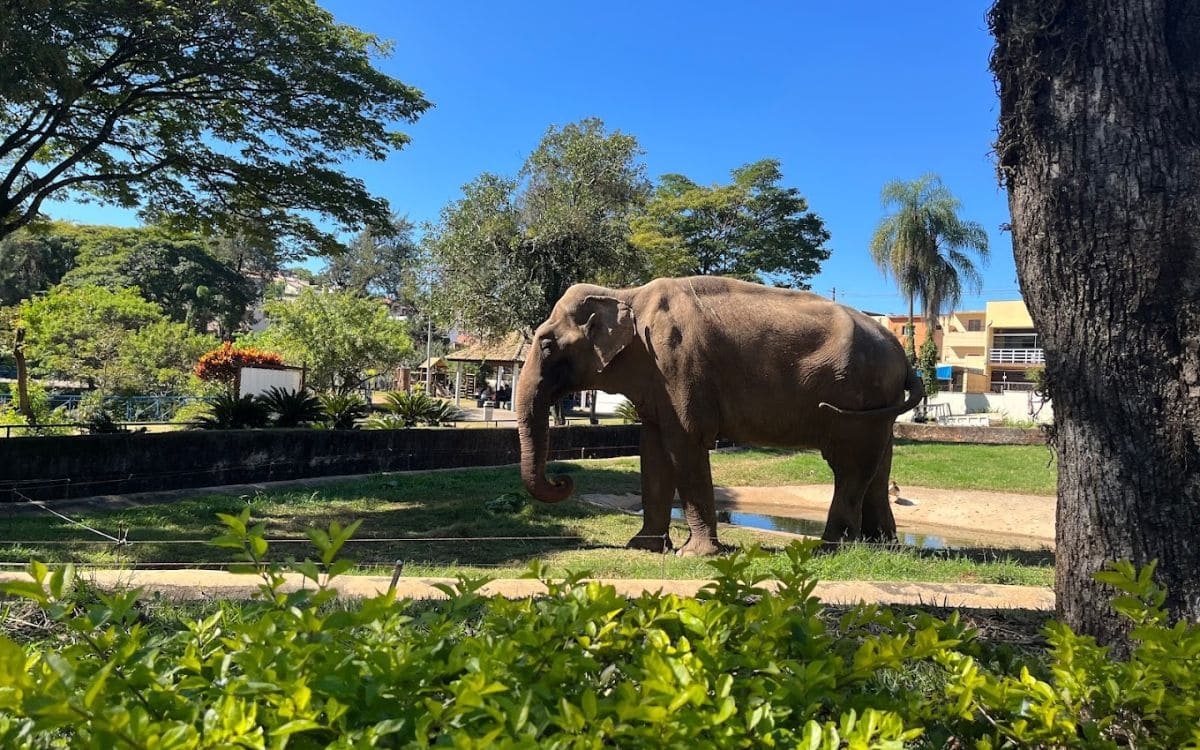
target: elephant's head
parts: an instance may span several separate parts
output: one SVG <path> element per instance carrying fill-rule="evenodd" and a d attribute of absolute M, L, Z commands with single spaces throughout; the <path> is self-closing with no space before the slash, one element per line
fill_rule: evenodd
<path fill-rule="evenodd" d="M 556 305 L 550 317 L 535 332 L 529 354 L 521 372 L 516 394 L 518 427 L 521 447 L 521 474 L 528 491 L 537 499 L 546 502 L 559 502 L 571 494 L 574 485 L 568 477 L 547 478 L 545 471 L 548 451 L 548 424 L 550 406 L 568 393 L 594 386 L 598 374 L 604 371 L 635 337 L 635 324 L 632 310 L 628 304 L 596 287 L 572 287 Z"/>

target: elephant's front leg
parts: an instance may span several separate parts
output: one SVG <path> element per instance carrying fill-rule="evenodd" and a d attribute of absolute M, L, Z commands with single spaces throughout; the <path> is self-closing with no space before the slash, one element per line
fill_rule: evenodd
<path fill-rule="evenodd" d="M 643 515 L 643 527 L 627 546 L 631 548 L 660 552 L 673 548 L 669 536 L 671 510 L 676 488 L 673 467 L 662 440 L 661 431 L 654 425 L 642 424 L 640 440 L 641 462 L 641 484 Z"/>
<path fill-rule="evenodd" d="M 685 449 L 675 452 L 673 456 L 679 492 L 683 504 L 684 514 L 690 530 L 689 538 L 679 550 L 679 555 L 713 555 L 722 552 L 717 537 L 717 524 L 708 448 L 702 445 L 689 445 Z"/>

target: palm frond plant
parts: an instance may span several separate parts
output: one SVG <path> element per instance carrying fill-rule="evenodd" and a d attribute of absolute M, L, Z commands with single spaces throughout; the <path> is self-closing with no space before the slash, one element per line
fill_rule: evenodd
<path fill-rule="evenodd" d="M 321 406 L 324 417 L 323 424 L 330 429 L 337 430 L 348 430 L 357 429 L 358 421 L 366 417 L 369 411 L 366 402 L 356 394 L 323 394 L 320 398 Z"/>
<path fill-rule="evenodd" d="M 113 414 L 105 408 L 101 407 L 90 411 L 83 420 L 84 428 L 88 434 L 112 434 L 126 432 L 129 430 L 117 422 Z"/>
<path fill-rule="evenodd" d="M 397 391 L 385 393 L 382 408 L 386 413 L 369 421 L 368 426 L 375 429 L 394 429 L 415 427 L 425 421 L 428 413 L 436 407 L 436 401 L 420 390 L 412 392 Z"/>
<path fill-rule="evenodd" d="M 461 420 L 464 416 L 463 412 L 456 407 L 452 403 L 433 398 L 422 391 L 408 392 L 390 392 L 385 394 L 382 408 L 387 413 L 369 420 L 368 427 L 374 429 L 392 429 L 411 428 L 422 424 L 434 426 Z"/>
<path fill-rule="evenodd" d="M 320 421 L 324 416 L 320 400 L 306 389 L 286 389 L 273 386 L 257 397 L 271 413 L 273 426 L 283 428 L 295 428 Z"/>
<path fill-rule="evenodd" d="M 641 418 L 636 407 L 631 401 L 625 400 L 615 410 L 615 415 L 627 423 L 641 423 Z"/>
<path fill-rule="evenodd" d="M 427 424 L 434 426 L 443 425 L 463 420 L 466 416 L 464 412 L 449 401 L 435 400 L 436 406 L 428 412 L 425 418 Z"/>
<path fill-rule="evenodd" d="M 221 394 L 210 399 L 208 412 L 199 416 L 195 424 L 202 429 L 245 429 L 266 427 L 270 418 L 270 412 L 265 403 L 251 395 L 238 397 L 231 394 Z"/>
<path fill-rule="evenodd" d="M 937 175 L 927 174 L 914 181 L 891 181 L 884 186 L 881 197 L 884 206 L 895 211 L 880 221 L 868 246 L 873 260 L 885 275 L 895 277 L 900 292 L 909 301 L 909 320 L 906 350 L 913 361 L 916 357 L 915 328 L 915 303 L 920 299 L 929 337 L 935 329 L 938 317 L 945 309 L 953 309 L 960 304 L 966 288 L 977 294 L 982 290 L 982 277 L 970 251 L 974 252 L 981 265 L 988 260 L 988 238 L 981 224 L 959 217 L 961 204 L 943 184 Z"/>

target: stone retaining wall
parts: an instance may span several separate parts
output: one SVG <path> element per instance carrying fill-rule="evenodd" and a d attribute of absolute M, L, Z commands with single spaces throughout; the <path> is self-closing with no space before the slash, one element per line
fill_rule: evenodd
<path fill-rule="evenodd" d="M 483 429 L 436 428 L 432 429 L 341 431 L 299 429 L 293 430 L 238 430 L 15 438 L 0 441 L 0 502 L 76 498 L 100 495 L 379 472 L 517 464 L 520 454 L 516 428 Z M 639 454 L 639 425 L 554 427 L 550 432 L 550 458 L 554 460 L 613 457 Z"/>
<path fill-rule="evenodd" d="M 1022 445 L 1036 445 L 1045 444 L 1045 435 L 1043 430 L 1008 427 L 959 426 L 897 422 L 894 428 L 895 437 L 916 441 L 929 442 Z"/>

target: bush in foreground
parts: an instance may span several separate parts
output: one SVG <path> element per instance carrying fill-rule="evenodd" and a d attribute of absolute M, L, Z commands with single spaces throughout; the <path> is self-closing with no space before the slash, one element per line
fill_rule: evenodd
<path fill-rule="evenodd" d="M 70 571 L 32 564 L 33 582 L 3 584 L 3 591 L 31 599 L 66 630 L 58 641 L 23 646 L 0 638 L 0 747 L 183 748 L 552 747 L 774 747 L 840 748 L 965 747 L 1194 748 L 1200 746 L 1200 627 L 1167 623 L 1151 572 L 1119 564 L 1103 576 L 1123 593 L 1114 604 L 1133 625 L 1134 651 L 1125 661 L 1059 625 L 1048 628 L 1049 651 L 1039 656 L 990 647 L 957 621 L 860 606 L 828 626 L 805 570 L 811 548 L 799 544 L 787 550 L 791 566 L 775 587 L 748 573 L 755 552 L 717 560 L 715 581 L 696 600 L 651 593 L 630 601 L 582 577 L 547 583 L 547 597 L 512 601 L 482 597 L 480 580 L 461 579 L 444 605 L 419 607 L 384 596 L 339 608 L 329 581 L 351 566 L 335 557 L 356 526 L 311 533 L 320 558 L 289 566 L 309 584 L 306 590 L 286 591 L 280 569 L 262 562 L 267 551 L 263 526 L 249 526 L 249 512 L 223 518 L 230 532 L 214 543 L 242 550 L 263 583 L 251 611 L 236 619 L 219 612 L 170 630 L 143 623 L 136 591 L 99 596 L 99 603 L 83 607 L 72 593 Z"/>

